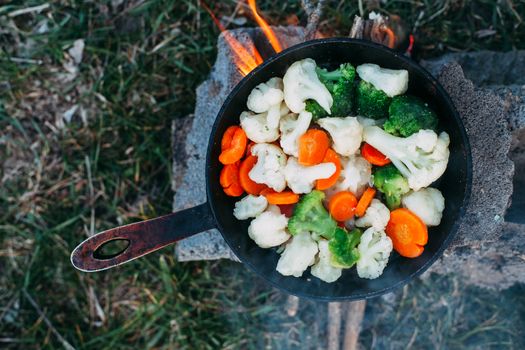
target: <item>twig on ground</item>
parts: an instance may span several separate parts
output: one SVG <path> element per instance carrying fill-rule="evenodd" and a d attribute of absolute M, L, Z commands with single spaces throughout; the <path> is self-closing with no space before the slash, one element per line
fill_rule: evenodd
<path fill-rule="evenodd" d="M 13 11 L 8 14 L 8 17 L 12 18 L 17 16 L 35 12 L 39 13 L 46 9 L 50 7 L 50 3 L 48 3 L 40 5 L 26 8 L 18 10 Z"/>
<path fill-rule="evenodd" d="M 89 188 L 90 200 L 89 199 L 91 209 L 90 218 L 90 228 L 89 235 L 90 237 L 94 235 L 95 233 L 95 213 L 94 198 L 95 200 L 94 189 L 92 179 L 91 166 L 89 157 L 85 154 L 85 162 L 88 179 Z"/>
<path fill-rule="evenodd" d="M 289 296 L 287 299 L 286 305 L 286 309 L 288 316 L 292 317 L 296 316 L 298 310 L 299 304 L 299 298 L 295 296 Z"/>
<path fill-rule="evenodd" d="M 328 304 L 328 343 L 327 350 L 339 350 L 340 346 L 340 339 L 341 317 L 341 303 L 337 302 L 332 302 Z"/>
<path fill-rule="evenodd" d="M 306 13 L 308 17 L 305 32 L 305 40 L 310 40 L 314 38 L 316 34 L 320 18 L 322 14 L 325 0 L 318 0 L 315 5 L 311 0 L 301 0 L 302 6 Z"/>
<path fill-rule="evenodd" d="M 22 291 L 26 299 L 27 299 L 43 320 L 50 330 L 57 338 L 62 345 L 66 350 L 75 350 L 75 349 L 56 329 L 53 325 L 36 302 L 25 289 L 22 289 Z"/>
<path fill-rule="evenodd" d="M 347 304 L 347 312 L 345 328 L 344 341 L 343 350 L 356 350 L 358 345 L 359 334 L 361 329 L 362 319 L 363 321 L 366 305 L 366 300 L 361 300 L 353 302 Z"/>

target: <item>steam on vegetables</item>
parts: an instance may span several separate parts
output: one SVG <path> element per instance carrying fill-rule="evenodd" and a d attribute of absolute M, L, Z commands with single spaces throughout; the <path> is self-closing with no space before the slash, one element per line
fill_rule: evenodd
<path fill-rule="evenodd" d="M 428 226 L 439 226 L 445 205 L 441 191 L 430 186 L 446 171 L 449 155 L 449 135 L 445 132 L 438 132 L 438 116 L 421 98 L 407 94 L 409 80 L 408 71 L 387 69 L 374 64 L 363 64 L 355 67 L 349 62 L 332 71 L 319 67 L 313 59 L 304 59 L 291 64 L 283 78 L 275 77 L 254 87 L 247 100 L 248 110 L 240 113 L 240 125 L 230 126 L 223 135 L 219 160 L 223 165 L 220 176 L 220 183 L 226 195 L 241 198 L 235 205 L 234 216 L 239 220 L 250 220 L 248 235 L 260 248 L 279 248 L 280 256 L 276 269 L 282 275 L 300 277 L 310 266 L 312 275 L 328 283 L 334 282 L 342 276 L 343 270 L 355 267 L 359 278 L 377 279 L 387 267 L 392 250 L 406 258 L 416 258 L 421 255 L 428 240 Z"/>

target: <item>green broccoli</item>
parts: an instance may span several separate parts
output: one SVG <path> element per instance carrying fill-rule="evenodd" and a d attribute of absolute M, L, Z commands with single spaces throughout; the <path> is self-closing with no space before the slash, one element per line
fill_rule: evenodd
<path fill-rule="evenodd" d="M 354 97 L 354 81 L 356 73 L 354 67 L 349 63 L 344 63 L 337 69 L 332 71 L 328 71 L 325 69 L 317 68 L 316 71 L 320 81 L 324 84 L 331 94 L 333 99 L 333 104 L 331 108 L 331 117 L 346 117 L 352 113 Z M 306 110 L 313 114 L 313 120 L 329 116 L 327 112 L 314 100 L 308 100 L 306 103 Z"/>
<path fill-rule="evenodd" d="M 386 118 L 388 115 L 388 110 L 392 99 L 381 90 L 376 89 L 373 85 L 363 80 L 358 83 L 356 98 L 358 114 L 367 118 L 378 119 Z"/>
<path fill-rule="evenodd" d="M 401 203 L 401 196 L 409 192 L 410 188 L 407 180 L 392 163 L 386 166 L 377 168 L 373 175 L 373 183 L 376 188 L 385 195 L 386 203 L 389 209 L 392 210 L 398 208 Z"/>
<path fill-rule="evenodd" d="M 354 229 L 348 233 L 346 229 L 338 227 L 329 242 L 329 249 L 331 253 L 331 260 L 330 262 L 332 266 L 340 268 L 351 268 L 359 259 L 360 255 L 357 246 L 360 241 L 362 233 L 359 229 Z"/>
<path fill-rule="evenodd" d="M 324 192 L 315 190 L 301 198 L 297 205 L 295 206 L 293 214 L 288 223 L 288 229 L 292 235 L 307 231 L 324 237 L 328 239 L 332 237 L 337 226 L 336 222 L 330 215 L 323 205 L 322 201 L 325 197 Z"/>
<path fill-rule="evenodd" d="M 383 126 L 384 130 L 391 134 L 398 136 L 407 137 L 423 129 L 430 129 L 435 131 L 438 123 L 438 119 L 435 113 L 420 99 L 414 96 L 402 95 L 393 98 L 389 108 L 389 117 Z"/>

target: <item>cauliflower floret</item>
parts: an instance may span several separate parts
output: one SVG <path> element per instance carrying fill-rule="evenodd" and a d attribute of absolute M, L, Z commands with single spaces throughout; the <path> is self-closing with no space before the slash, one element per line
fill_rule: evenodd
<path fill-rule="evenodd" d="M 312 59 L 308 58 L 296 62 L 291 65 L 286 72 L 283 79 L 284 89 L 284 99 L 286 104 L 291 111 L 295 113 L 299 113 L 305 109 L 305 101 L 309 99 L 313 99 L 329 114 L 331 113 L 330 109 L 333 103 L 333 99 L 330 93 L 323 83 L 320 81 L 316 72 L 316 62 Z"/>
<path fill-rule="evenodd" d="M 323 163 L 312 166 L 304 166 L 299 164 L 296 158 L 290 157 L 286 165 L 284 173 L 287 184 L 293 192 L 298 194 L 303 193 L 310 193 L 315 185 L 315 181 L 319 179 L 327 179 L 335 173 L 336 169 L 335 165 L 332 163 Z"/>
<path fill-rule="evenodd" d="M 281 135 L 280 144 L 283 150 L 286 154 L 291 155 L 298 157 L 299 140 L 300 136 L 304 134 L 308 130 L 312 117 L 312 113 L 305 111 L 303 111 L 299 113 L 299 115 L 294 114 L 290 114 L 280 119 L 280 127 Z"/>
<path fill-rule="evenodd" d="M 311 270 L 311 274 L 327 283 L 331 283 L 336 281 L 342 274 L 342 269 L 335 267 L 330 263 L 331 259 L 331 253 L 329 249 L 329 245 L 327 240 L 322 239 L 318 242 L 319 254 L 319 258 L 316 264 L 312 266 Z"/>
<path fill-rule="evenodd" d="M 361 125 L 362 127 L 373 126 L 382 126 L 386 120 L 387 119 L 374 119 L 361 116 L 356 116 L 356 117 L 358 121 Z"/>
<path fill-rule="evenodd" d="M 448 148 L 450 141 L 448 134 L 444 131 L 438 136 L 433 130 L 421 130 L 411 136 L 404 138 L 394 136 L 375 126 L 364 127 L 363 136 L 363 140 L 378 150 L 390 159 L 394 165 L 408 181 L 409 187 L 415 191 L 428 186 L 442 175 L 446 169 L 450 152 Z"/>
<path fill-rule="evenodd" d="M 382 202 L 377 199 L 373 199 L 370 205 L 367 209 L 364 216 L 360 218 L 355 221 L 355 225 L 358 227 L 373 227 L 375 230 L 380 231 L 384 230 L 390 218 L 390 211 Z"/>
<path fill-rule="evenodd" d="M 274 206 L 272 206 L 252 220 L 248 228 L 248 234 L 250 238 L 254 240 L 257 245 L 262 248 L 268 248 L 278 246 L 285 242 L 291 237 L 287 230 L 288 218 L 283 214 L 281 214 L 279 208 L 273 208 Z"/>
<path fill-rule="evenodd" d="M 316 243 L 312 238 L 310 232 L 303 232 L 293 236 L 291 242 L 286 245 L 285 249 L 280 258 L 277 265 L 276 270 L 284 276 L 289 276 L 300 277 L 307 268 L 315 262 L 315 257 L 318 252 L 318 247 Z"/>
<path fill-rule="evenodd" d="M 360 156 L 351 156 L 348 158 L 341 160 L 342 169 L 339 182 L 335 186 L 338 191 L 349 191 L 359 197 L 370 183 L 371 177 L 371 164 Z"/>
<path fill-rule="evenodd" d="M 256 143 L 273 142 L 279 138 L 279 133 L 278 126 L 270 128 L 267 121 L 267 113 L 258 114 L 254 114 L 248 111 L 243 111 L 240 116 L 240 123 L 241 127 L 245 132 L 248 138 Z"/>
<path fill-rule="evenodd" d="M 281 114 L 280 115 L 281 104 L 284 99 L 283 86 L 282 78 L 274 77 L 265 82 L 258 85 L 252 90 L 247 100 L 247 107 L 252 111 L 256 113 L 262 113 L 267 112 L 267 124 L 270 129 L 274 129 L 278 127 L 279 121 Z"/>
<path fill-rule="evenodd" d="M 247 219 L 251 217 L 255 217 L 264 211 L 268 205 L 267 199 L 263 196 L 259 196 L 249 195 L 239 201 L 235 203 L 235 207 L 233 212 L 235 217 L 239 220 L 243 220 Z"/>
<path fill-rule="evenodd" d="M 389 257 L 393 247 L 391 239 L 386 235 L 384 231 L 378 231 L 372 227 L 366 230 L 361 237 L 361 240 L 358 249 L 360 257 L 357 263 L 357 270 L 358 276 L 362 278 L 375 279 L 381 275 L 388 262 Z"/>
<path fill-rule="evenodd" d="M 287 158 L 280 148 L 271 144 L 261 143 L 253 146 L 251 150 L 251 154 L 258 157 L 257 163 L 250 171 L 248 175 L 255 183 L 265 184 L 278 192 L 283 191 L 286 186 L 285 174 L 284 173 Z"/>
<path fill-rule="evenodd" d="M 331 118 L 320 118 L 317 122 L 322 128 L 328 131 L 333 141 L 335 151 L 339 154 L 345 156 L 350 156 L 358 151 L 362 140 L 362 134 L 363 128 L 356 117 L 337 118 L 333 117 Z"/>
<path fill-rule="evenodd" d="M 442 217 L 442 213 L 445 207 L 445 199 L 439 190 L 431 187 L 427 187 L 414 192 L 412 192 L 402 197 L 402 205 L 414 213 L 428 226 L 435 226 L 439 225 Z"/>
<path fill-rule="evenodd" d="M 357 66 L 356 70 L 361 79 L 373 85 L 376 89 L 381 90 L 386 93 L 389 97 L 393 97 L 397 95 L 400 95 L 406 92 L 408 87 L 408 71 L 403 69 L 401 70 L 395 70 L 383 68 L 375 64 L 364 64 Z"/>

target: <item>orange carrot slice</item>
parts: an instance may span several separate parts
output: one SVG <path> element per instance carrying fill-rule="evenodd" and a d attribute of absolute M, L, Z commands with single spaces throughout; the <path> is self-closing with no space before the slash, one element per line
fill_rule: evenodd
<path fill-rule="evenodd" d="M 230 126 L 226 131 L 221 142 L 221 148 L 222 152 L 219 156 L 219 161 L 223 164 L 232 164 L 240 160 L 244 155 L 247 143 L 247 137 L 244 131 L 241 127 L 235 126 Z M 233 135 L 231 129 L 234 128 Z"/>
<path fill-rule="evenodd" d="M 405 208 L 394 209 L 390 214 L 390 219 L 385 231 L 392 240 L 394 249 L 402 256 L 409 258 L 414 258 L 419 256 L 424 252 L 424 247 L 428 241 L 428 231 L 427 227 L 419 217 L 407 209 Z"/>
<path fill-rule="evenodd" d="M 364 216 L 366 211 L 375 195 L 376 191 L 374 188 L 368 187 L 365 191 L 359 200 L 355 210 L 355 215 L 359 217 L 360 217 Z"/>
<path fill-rule="evenodd" d="M 223 167 L 220 174 L 220 183 L 224 191 L 228 196 L 237 197 L 243 194 L 244 192 L 239 180 L 239 168 L 238 164 L 228 164 Z"/>
<path fill-rule="evenodd" d="M 278 205 L 293 204 L 299 202 L 299 195 L 294 193 L 295 192 L 289 191 L 277 192 L 269 188 L 264 190 L 260 194 L 266 197 L 269 204 Z"/>
<path fill-rule="evenodd" d="M 268 187 L 264 184 L 260 184 L 255 182 L 249 177 L 249 173 L 255 165 L 257 161 L 257 156 L 249 155 L 246 159 L 242 161 L 239 170 L 239 180 L 240 184 L 244 190 L 249 194 L 255 195 L 259 195 L 261 191 Z"/>
<path fill-rule="evenodd" d="M 318 164 L 322 162 L 328 149 L 330 145 L 330 140 L 326 132 L 318 129 L 310 129 L 299 138 L 299 155 L 298 160 L 299 164 L 309 166 Z"/>
<path fill-rule="evenodd" d="M 364 158 L 370 163 L 377 166 L 383 166 L 389 164 L 391 161 L 383 154 L 375 148 L 369 144 L 365 143 L 362 147 L 361 149 L 361 153 L 363 157 Z"/>
<path fill-rule="evenodd" d="M 332 217 L 337 221 L 343 222 L 353 217 L 358 201 L 354 194 L 348 191 L 341 191 L 332 196 L 329 202 L 329 211 Z"/>
<path fill-rule="evenodd" d="M 341 171 L 341 163 L 339 157 L 335 151 L 329 148 L 326 153 L 324 158 L 322 162 L 324 163 L 329 162 L 333 163 L 336 167 L 336 171 L 332 176 L 327 179 L 321 179 L 317 180 L 316 185 L 316 190 L 325 190 L 331 187 L 338 181 Z"/>

